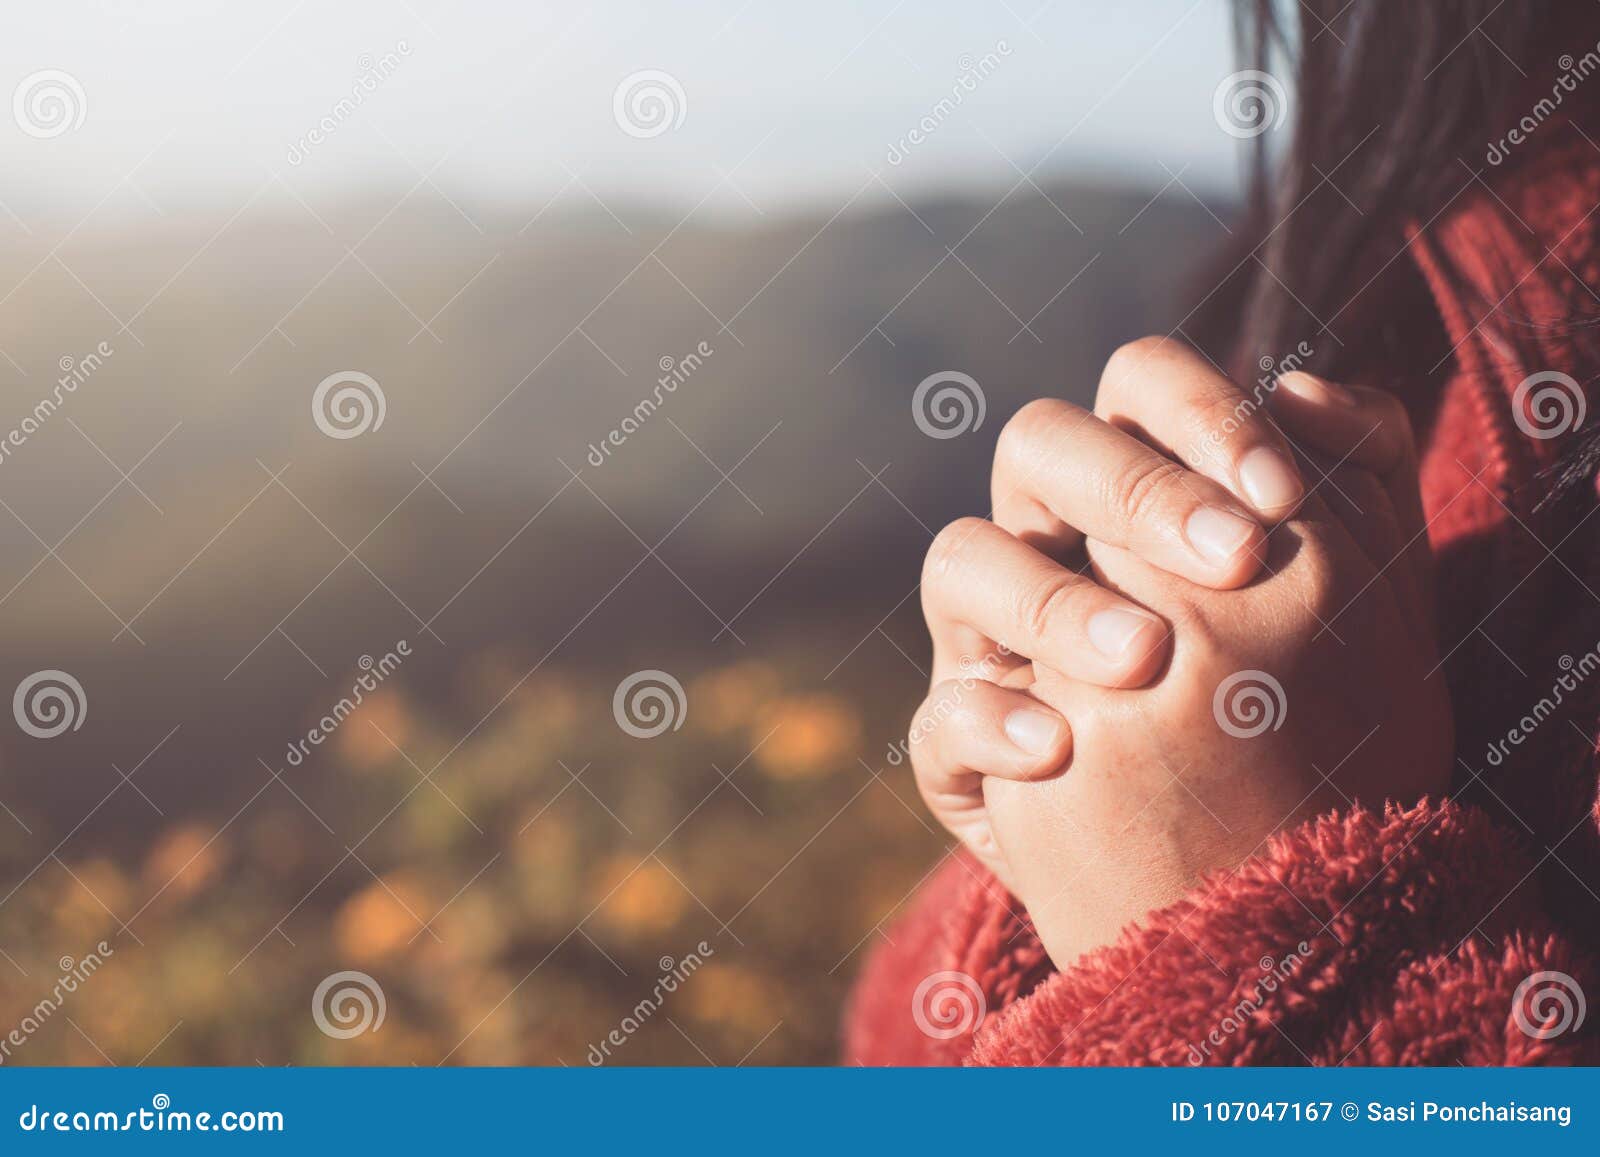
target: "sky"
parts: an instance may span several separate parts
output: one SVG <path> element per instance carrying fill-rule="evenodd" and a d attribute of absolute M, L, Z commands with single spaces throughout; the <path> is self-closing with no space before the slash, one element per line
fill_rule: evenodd
<path fill-rule="evenodd" d="M 1021 177 L 1096 176 L 1160 186 L 1176 173 L 1193 188 L 1224 192 L 1235 185 L 1239 142 L 1216 130 L 1211 95 L 1231 69 L 1225 0 L 1141 0 L 1138 4 L 1048 0 L 855 0 L 565 3 L 417 0 L 342 3 L 68 2 L 19 6 L 0 45 L 0 82 L 13 93 L 13 118 L 0 120 L 6 204 L 22 215 L 211 202 L 229 205 L 274 176 L 312 200 L 429 182 L 451 197 L 524 203 L 578 195 L 716 206 L 733 214 L 832 202 L 878 175 L 896 193 L 1013 183 Z M 617 92 L 628 81 L 666 95 L 667 123 L 625 122 Z M 25 97 L 40 88 L 66 95 L 66 129 L 46 111 L 29 111 Z M 935 126 L 916 141 L 908 136 L 919 124 Z"/>

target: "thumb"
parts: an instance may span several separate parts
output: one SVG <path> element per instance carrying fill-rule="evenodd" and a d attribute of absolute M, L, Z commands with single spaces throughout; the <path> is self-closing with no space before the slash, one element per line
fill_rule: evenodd
<path fill-rule="evenodd" d="M 1292 444 L 1314 463 L 1306 480 L 1313 490 L 1327 486 L 1326 500 L 1367 551 L 1381 572 L 1398 558 L 1401 565 L 1389 572 L 1404 605 L 1417 617 L 1419 629 L 1431 636 L 1433 629 L 1432 557 L 1420 491 L 1419 456 L 1410 420 L 1401 401 L 1386 391 L 1338 384 L 1299 370 L 1281 376 L 1268 404 L 1273 417 Z M 1374 518 L 1376 504 L 1360 499 L 1360 491 L 1381 491 L 1389 518 Z M 1357 506 L 1353 516 L 1344 508 Z M 1392 520 L 1393 526 L 1374 524 Z"/>
<path fill-rule="evenodd" d="M 1304 455 L 1331 461 L 1337 467 L 1356 467 L 1372 473 L 1389 494 L 1403 541 L 1422 538 L 1425 526 L 1418 475 L 1418 453 L 1409 417 L 1399 399 L 1382 390 L 1338 384 L 1299 370 L 1281 376 L 1269 400 L 1270 413 L 1282 432 Z"/>

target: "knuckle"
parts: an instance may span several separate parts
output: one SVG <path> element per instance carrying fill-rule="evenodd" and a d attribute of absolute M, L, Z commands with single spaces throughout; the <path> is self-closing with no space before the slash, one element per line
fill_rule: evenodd
<path fill-rule="evenodd" d="M 908 746 L 914 770 L 922 773 L 936 770 L 949 760 L 939 754 L 938 748 L 951 746 L 953 736 L 974 727 L 976 718 L 973 706 L 968 700 L 970 689 L 957 679 L 948 679 L 935 684 L 914 714 L 908 728 Z"/>
<path fill-rule="evenodd" d="M 1128 463 L 1110 477 L 1107 501 L 1109 508 L 1118 514 L 1127 526 L 1143 525 L 1152 522 L 1167 503 L 1174 488 L 1183 486 L 1188 472 L 1176 462 L 1166 459 L 1140 459 Z"/>
<path fill-rule="evenodd" d="M 1336 616 L 1342 608 L 1345 592 L 1338 569 L 1333 559 L 1319 550 L 1313 550 L 1299 584 L 1305 608 L 1313 620 L 1320 624 Z"/>
<path fill-rule="evenodd" d="M 925 588 L 937 588 L 948 575 L 962 566 L 978 534 L 989 525 L 984 519 L 969 516 L 957 519 L 943 527 L 931 543 L 924 561 L 923 582 Z"/>
<path fill-rule="evenodd" d="M 1409 453 L 1415 448 L 1415 434 L 1409 413 L 1403 403 L 1392 394 L 1384 394 L 1378 406 L 1377 420 L 1396 450 L 1402 453 Z"/>
<path fill-rule="evenodd" d="M 1036 446 L 1058 422 L 1063 414 L 1071 410 L 1071 405 L 1055 398 L 1038 398 L 1027 403 L 1017 410 L 1002 429 L 997 442 L 996 454 L 999 459 L 1013 463 L 1025 461 Z"/>
<path fill-rule="evenodd" d="M 1202 656 L 1214 657 L 1228 654 L 1233 645 L 1227 634 L 1212 617 L 1201 600 L 1186 594 L 1179 597 L 1173 613 L 1174 633 L 1176 637 L 1181 638 L 1184 648 Z"/>
<path fill-rule="evenodd" d="M 1340 615 L 1361 581 L 1342 558 L 1346 548 L 1341 544 L 1330 542 L 1320 534 L 1305 535 L 1291 562 L 1277 573 L 1274 584 L 1276 602 L 1272 613 L 1283 625 L 1279 641 L 1285 643 L 1301 637 L 1307 632 L 1314 635 Z"/>
<path fill-rule="evenodd" d="M 1069 613 L 1066 609 L 1079 586 L 1070 574 L 1064 571 L 1031 584 L 1018 596 L 1017 619 L 1032 639 L 1043 639 L 1049 636 L 1051 625 Z"/>
<path fill-rule="evenodd" d="M 938 700 L 938 687 L 919 705 L 909 721 L 906 734 L 906 749 L 912 769 L 919 779 L 933 773 L 937 764 L 935 748 L 938 742 L 940 724 L 941 720 L 934 708 Z"/>
<path fill-rule="evenodd" d="M 1186 423 L 1197 444 L 1222 444 L 1242 429 L 1254 429 L 1268 426 L 1258 401 L 1240 391 L 1209 391 L 1186 407 Z"/>
<path fill-rule="evenodd" d="M 946 679 L 934 685 L 914 714 L 910 730 L 914 740 L 919 734 L 925 736 L 934 734 L 949 720 L 961 698 L 960 683 L 953 679 Z"/>
<path fill-rule="evenodd" d="M 1162 614 L 1166 619 L 1176 650 L 1201 654 L 1214 654 L 1226 646 L 1223 631 L 1216 621 L 1217 607 L 1210 593 L 1181 580 L 1164 580 L 1159 601 Z"/>
<path fill-rule="evenodd" d="M 1168 343 L 1170 339 L 1152 334 L 1123 344 L 1116 348 L 1107 360 L 1100 379 L 1099 390 L 1102 395 L 1113 394 L 1129 385 L 1137 375 L 1148 371 L 1154 358 Z"/>

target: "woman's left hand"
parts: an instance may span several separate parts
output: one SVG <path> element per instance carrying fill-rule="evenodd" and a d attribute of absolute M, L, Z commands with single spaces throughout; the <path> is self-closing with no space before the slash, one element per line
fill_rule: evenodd
<path fill-rule="evenodd" d="M 1262 410 L 1267 398 L 1242 392 L 1192 351 L 1171 341 L 1151 340 L 1122 351 L 1103 380 L 1094 418 L 1039 423 L 1033 442 L 996 463 L 996 523 L 1060 557 L 1082 544 L 1099 585 L 1157 614 L 1172 625 L 1171 660 L 1151 685 L 1128 690 L 1094 685 L 1040 661 L 1014 668 L 1003 682 L 1054 708 L 1072 727 L 1072 758 L 1062 775 L 1032 782 L 983 777 L 985 815 L 1007 869 L 1007 883 L 1026 906 L 1051 957 L 1063 966 L 1146 914 L 1181 897 L 1208 871 L 1241 865 L 1278 829 L 1352 802 L 1412 801 L 1447 785 L 1453 759 L 1453 728 L 1433 631 L 1428 549 L 1416 476 L 1416 453 L 1404 411 L 1390 396 L 1289 373 L 1268 390 L 1275 427 Z M 1140 464 L 1103 457 L 1104 426 L 1136 431 L 1141 441 L 1253 499 L 1289 494 L 1288 482 L 1269 494 L 1240 481 L 1239 461 L 1256 446 L 1295 445 L 1308 493 L 1291 495 L 1266 541 L 1261 575 L 1236 589 L 1210 589 L 1121 545 L 1086 539 L 1051 496 L 1063 492 L 1058 474 L 1072 475 L 1076 511 L 1094 494 L 1117 494 L 1115 480 Z M 1092 459 L 1103 487 L 1082 475 Z M 1182 527 L 1173 527 L 1166 540 L 1182 542 Z"/>

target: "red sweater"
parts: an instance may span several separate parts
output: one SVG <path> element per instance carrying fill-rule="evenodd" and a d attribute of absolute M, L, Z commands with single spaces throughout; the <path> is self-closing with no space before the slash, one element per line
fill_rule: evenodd
<path fill-rule="evenodd" d="M 1440 637 L 1457 716 L 1457 777 L 1446 797 L 1328 815 L 1278 835 L 1243 869 L 1210 878 L 1179 903 L 1149 914 L 1115 943 L 1059 968 L 1047 957 L 1020 904 L 972 858 L 955 852 L 912 898 L 866 964 L 846 1015 L 844 1061 L 857 1064 L 1500 1064 L 1600 1062 L 1600 1031 L 1576 1021 L 1583 992 L 1600 999 L 1600 835 L 1595 734 L 1600 708 L 1600 528 L 1593 501 L 1537 512 L 1538 471 L 1559 457 L 1571 436 L 1533 437 L 1555 423 L 1518 405 L 1518 386 L 1535 371 L 1559 370 L 1587 384 L 1600 370 L 1576 353 L 1568 323 L 1600 313 L 1600 150 L 1577 138 L 1517 171 L 1487 174 L 1494 191 L 1475 181 L 1432 222 L 1413 231 L 1405 256 L 1423 272 L 1454 351 L 1448 380 L 1413 407 L 1423 448 L 1422 488 L 1439 575 Z M 1532 355 L 1515 356 L 1500 335 L 1514 330 Z M 1541 132 L 1576 136 L 1569 127 L 1549 124 Z"/>

